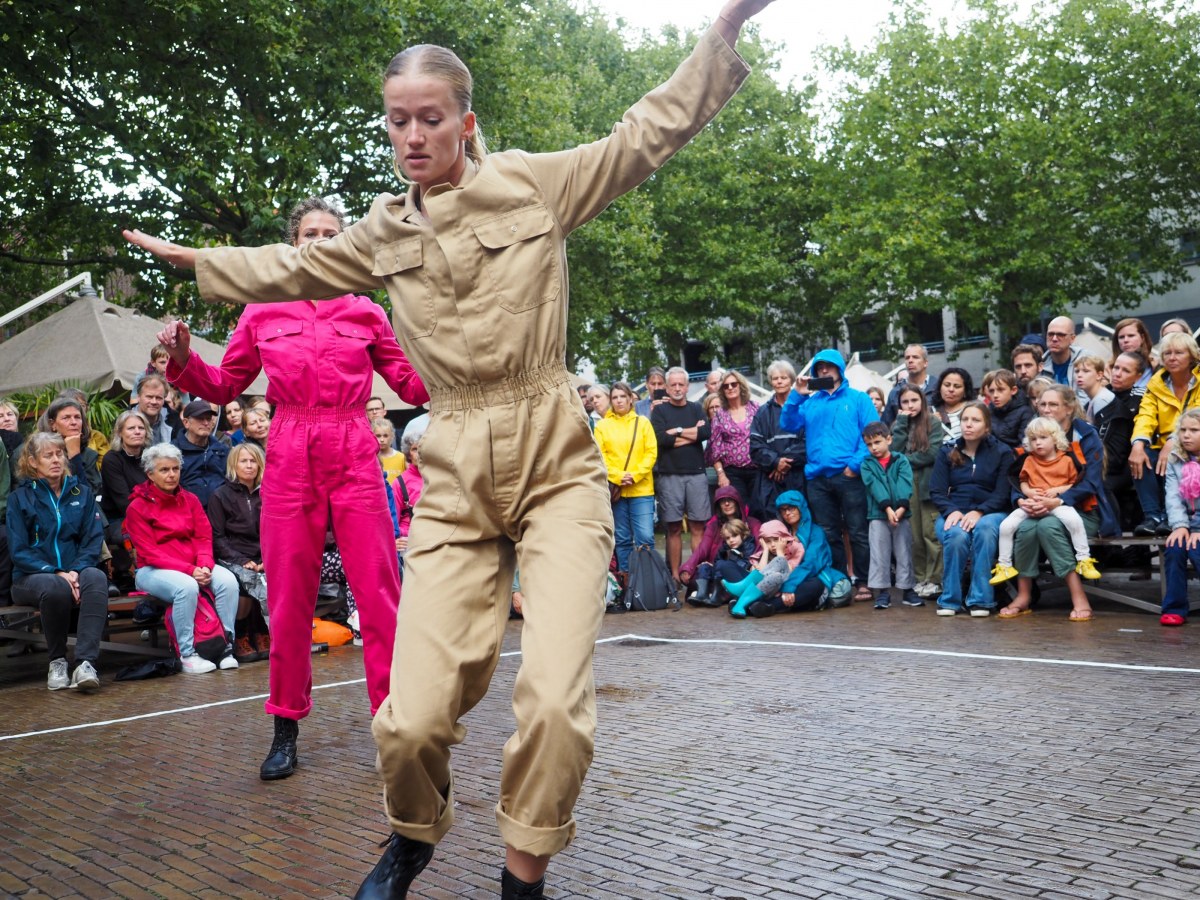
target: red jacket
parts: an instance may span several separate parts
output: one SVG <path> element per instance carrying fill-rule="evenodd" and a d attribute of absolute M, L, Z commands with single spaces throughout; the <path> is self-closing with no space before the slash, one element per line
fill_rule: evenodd
<path fill-rule="evenodd" d="M 138 567 L 149 566 L 177 571 L 191 576 L 196 568 L 211 568 L 215 567 L 211 525 L 199 500 L 195 495 L 181 488 L 169 495 L 151 482 L 144 482 L 133 489 L 123 525 L 136 553 Z"/>

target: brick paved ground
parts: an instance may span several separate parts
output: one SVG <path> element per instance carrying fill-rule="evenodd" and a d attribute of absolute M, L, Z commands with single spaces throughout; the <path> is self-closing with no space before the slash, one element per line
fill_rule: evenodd
<path fill-rule="evenodd" d="M 594 766 L 578 809 L 580 838 L 553 864 L 551 896 L 601 898 L 1179 898 L 1200 896 L 1200 726 L 1195 711 L 1200 674 L 1199 629 L 1162 630 L 1154 617 L 1103 604 L 1091 625 L 1069 624 L 1060 591 L 1036 615 L 1012 621 L 935 618 L 931 607 L 874 612 L 868 606 L 757 622 L 734 622 L 721 612 L 690 610 L 608 617 L 596 660 L 601 732 Z M 95 697 L 45 691 L 45 656 L 0 662 L 0 736 L 163 711 L 166 716 L 0 742 L 0 896 L 183 898 L 349 896 L 376 858 L 383 830 L 362 684 L 322 688 L 301 733 L 301 773 L 269 786 L 257 780 L 257 767 L 270 741 L 261 705 L 267 674 L 265 663 L 228 673 L 114 685 L 110 675 L 126 661 L 106 658 L 104 689 Z M 491 694 L 469 718 L 468 742 L 456 751 L 457 824 L 411 896 L 493 898 L 500 850 L 493 817 L 500 747 L 511 726 L 510 690 L 518 659 L 502 659 Z M 318 685 L 360 679 L 360 652 L 345 647 L 315 660 Z M 1190 669 L 1181 672 L 1051 664 L 1048 659 Z M 520 627 L 513 623 L 507 640 L 516 650 Z"/>

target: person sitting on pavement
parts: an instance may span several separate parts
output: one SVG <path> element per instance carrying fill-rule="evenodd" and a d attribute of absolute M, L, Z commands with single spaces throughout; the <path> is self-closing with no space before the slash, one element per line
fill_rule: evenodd
<path fill-rule="evenodd" d="M 1092 610 L 1076 567 L 1078 563 L 1065 526 L 1050 513 L 1059 506 L 1073 506 L 1082 518 L 1088 537 L 1120 535 L 1117 519 L 1103 488 L 1104 470 L 1102 441 L 1094 428 L 1082 419 L 1076 393 L 1070 386 L 1055 384 L 1047 388 L 1038 401 L 1038 414 L 1056 421 L 1069 441 L 1069 449 L 1079 469 L 1079 480 L 1068 490 L 1056 498 L 1040 499 L 1014 495 L 1017 504 L 1029 517 L 1017 530 L 1014 544 L 1013 565 L 1018 570 L 1017 595 L 1010 604 L 1000 611 L 999 618 L 1010 619 L 1028 613 L 1032 599 L 1033 582 L 1039 573 L 1039 554 L 1044 553 L 1056 577 L 1062 578 L 1068 589 L 1072 605 L 1071 622 L 1086 622 L 1092 619 Z"/>
<path fill-rule="evenodd" d="M 1153 356 L 1154 348 L 1148 329 L 1144 322 L 1138 318 L 1124 318 L 1115 325 L 1112 337 L 1113 359 L 1126 352 L 1137 352 L 1146 362 L 1146 367 L 1133 389 L 1133 393 L 1139 398 L 1144 395 L 1153 371 L 1149 363 Z"/>
<path fill-rule="evenodd" d="M 804 468 L 807 460 L 804 430 L 794 432 L 780 427 L 780 418 L 795 379 L 795 371 L 791 364 L 783 360 L 775 360 L 767 367 L 767 379 L 773 390 L 773 397 L 759 408 L 752 421 L 750 435 L 750 455 L 758 471 L 752 496 L 748 498 L 751 509 L 758 518 L 765 520 L 775 516 L 775 501 L 779 494 L 787 490 L 805 491 Z"/>
<path fill-rule="evenodd" d="M 109 449 L 101 464 L 102 490 L 100 508 L 107 521 L 105 532 L 113 563 L 113 582 L 121 592 L 127 594 L 133 590 L 133 559 L 125 545 L 123 524 L 133 488 L 147 480 L 140 460 L 149 438 L 150 427 L 144 415 L 135 408 L 120 413 L 114 426 Z"/>
<path fill-rule="evenodd" d="M 999 441 L 1014 450 L 1022 445 L 1025 429 L 1036 413 L 1023 390 L 1015 373 L 1006 369 L 999 369 L 988 373 L 985 379 L 986 384 L 982 391 L 991 403 L 992 433 Z"/>
<path fill-rule="evenodd" d="M 664 526 L 667 565 L 677 583 L 680 579 L 683 522 L 687 520 L 692 551 L 700 544 L 710 507 L 703 442 L 709 438 L 710 424 L 699 404 L 687 399 L 688 374 L 682 367 L 672 367 L 666 374 L 666 399 L 653 406 L 650 418 L 658 448 L 655 470 L 655 491 L 658 510 L 658 522 Z"/>
<path fill-rule="evenodd" d="M 229 448 L 213 437 L 216 421 L 216 413 L 208 402 L 197 399 L 189 402 L 183 412 L 183 430 L 171 441 L 182 453 L 182 468 L 181 484 L 183 488 L 196 496 L 202 505 L 206 504 L 212 493 L 225 482 L 225 474 Z"/>
<path fill-rule="evenodd" d="M 934 405 L 936 397 L 937 381 L 929 371 L 928 353 L 923 344 L 915 343 L 905 347 L 904 356 L 905 376 L 897 381 L 889 394 L 881 419 L 889 427 L 893 425 L 899 413 L 899 401 L 900 391 L 906 386 L 915 386 L 924 392 L 930 405 Z"/>
<path fill-rule="evenodd" d="M 749 381 L 739 372 L 731 370 L 725 373 L 720 386 L 720 406 L 714 410 L 710 423 L 710 436 L 705 451 L 705 460 L 716 470 L 718 487 L 732 484 L 748 502 L 752 496 L 758 472 L 751 457 L 750 446 L 750 430 L 759 405 L 751 399 Z"/>
<path fill-rule="evenodd" d="M 1049 500 L 1057 499 L 1077 484 L 1081 474 L 1079 467 L 1070 454 L 1068 438 L 1056 421 L 1045 417 L 1035 417 L 1027 427 L 1024 451 L 1019 453 L 1015 469 L 1022 499 Z M 1075 572 L 1087 580 L 1096 580 L 1100 578 L 1082 519 L 1073 507 L 1061 504 L 1048 511 L 1063 524 L 1069 536 L 1076 559 Z M 1000 528 L 997 560 L 990 583 L 996 585 L 1015 577 L 1018 573 L 1012 563 L 1015 534 L 1020 525 L 1030 517 L 1019 504 L 1005 519 Z"/>
<path fill-rule="evenodd" d="M 760 521 L 751 515 L 748 507 L 734 486 L 728 485 L 717 489 L 713 505 L 713 515 L 705 522 L 702 535 L 698 543 L 694 544 L 691 555 L 680 567 L 679 579 L 686 586 L 693 586 L 694 590 L 686 599 L 689 605 L 711 607 L 723 605 L 729 599 L 718 591 L 719 581 L 715 574 L 714 568 L 719 552 L 724 545 L 721 529 L 728 521 L 742 520 L 750 530 L 750 547 L 757 545 Z"/>
<path fill-rule="evenodd" d="M 785 525 L 776 519 L 764 524 L 760 530 L 759 540 L 760 548 L 752 557 L 751 572 L 739 582 L 722 581 L 723 588 L 734 596 L 729 611 L 734 618 L 745 618 L 748 614 L 756 618 L 771 616 L 777 611 L 769 601 L 778 595 L 790 574 L 803 559 L 804 551 Z"/>
<path fill-rule="evenodd" d="M 7 497 L 7 545 L 13 568 L 12 598 L 15 603 L 32 605 L 40 610 L 41 626 L 50 659 L 47 687 L 52 691 L 68 688 L 91 690 L 101 686 L 96 668 L 108 611 L 107 578 L 98 567 L 103 546 L 103 527 L 94 494 L 87 482 L 67 471 L 67 445 L 61 435 L 39 431 L 26 440 L 17 467 L 24 481 Z M 75 668 L 69 675 L 66 654 L 72 620 L 77 612 Z"/>
<path fill-rule="evenodd" d="M 142 379 L 137 388 L 135 408 L 142 413 L 150 424 L 151 432 L 148 440 L 150 444 L 170 442 L 174 431 L 168 420 L 165 405 L 168 389 L 167 380 L 160 374 L 151 374 Z"/>
<path fill-rule="evenodd" d="M 1179 417 L 1165 479 L 1166 484 L 1165 501 L 1171 532 L 1165 544 L 1162 565 L 1165 584 L 1160 621 L 1162 626 L 1177 627 L 1186 624 L 1190 609 L 1187 586 L 1187 569 L 1189 560 L 1195 570 L 1200 574 L 1200 409 L 1192 408 L 1182 413 Z"/>
<path fill-rule="evenodd" d="M 752 563 L 751 558 L 755 545 L 750 528 L 744 520 L 734 518 L 726 520 L 720 527 L 720 535 L 722 543 L 712 567 L 711 577 L 717 586 L 716 593 L 722 602 L 727 602 L 732 597 L 723 586 L 724 582 L 739 582 L 750 574 Z M 692 605 L 708 605 L 703 603 L 695 603 Z M 694 594 L 695 599 L 699 599 L 699 594 Z M 714 593 L 710 588 L 708 593 Z"/>
<path fill-rule="evenodd" d="M 767 601 L 773 612 L 804 612 L 845 605 L 850 602 L 852 587 L 848 576 L 834 565 L 831 551 L 823 529 L 814 523 L 807 501 L 799 491 L 786 491 L 777 498 L 776 505 L 779 518 L 803 550 L 803 558 L 791 572 L 777 595 Z"/>
<path fill-rule="evenodd" d="M 135 552 L 138 566 L 135 581 L 138 589 L 169 605 L 183 670 L 187 674 L 201 674 L 218 669 L 237 669 L 231 638 L 234 631 L 239 599 L 239 584 L 232 573 L 215 562 L 210 523 L 197 496 L 180 486 L 184 456 L 175 444 L 155 444 L 143 451 L 142 463 L 149 481 L 134 488 L 124 525 Z M 218 665 L 196 654 L 194 643 L 194 622 L 200 589 L 209 588 L 215 600 L 213 605 L 227 635 L 227 645 Z"/>
<path fill-rule="evenodd" d="M 1190 334 L 1175 332 L 1162 337 L 1159 348 L 1163 368 L 1154 374 L 1140 403 L 1134 426 L 1128 462 L 1144 517 L 1134 531 L 1135 536 L 1168 535 L 1171 530 L 1166 520 L 1162 502 L 1163 484 L 1168 459 L 1173 448 L 1171 439 L 1180 412 L 1200 404 L 1200 348 Z"/>
<path fill-rule="evenodd" d="M 1013 461 L 1012 451 L 990 433 L 990 411 L 983 402 L 973 401 L 964 406 L 961 412 L 962 435 L 954 442 L 943 446 L 935 462 L 930 484 L 931 498 L 940 513 L 935 526 L 943 548 L 942 592 L 937 601 L 938 616 L 953 616 L 964 611 L 975 617 L 988 617 L 995 606 L 994 592 L 988 581 L 996 559 L 999 527 L 1010 508 L 1008 475 Z M 963 596 L 963 581 L 969 564 L 971 570 L 968 591 Z"/>
<path fill-rule="evenodd" d="M 949 367 L 939 375 L 936 386 L 936 398 L 933 403 L 934 411 L 942 421 L 944 432 L 944 443 L 951 444 L 961 436 L 961 430 L 959 418 L 967 403 L 976 400 L 974 385 L 970 374 L 962 367 Z"/>
<path fill-rule="evenodd" d="M 98 498 L 103 491 L 98 452 L 89 446 L 91 431 L 86 420 L 84 409 L 77 401 L 67 398 L 58 398 L 51 403 L 38 422 L 38 431 L 60 434 L 64 440 L 71 474 L 87 483 L 94 498 Z"/>
<path fill-rule="evenodd" d="M 929 406 L 926 392 L 921 388 L 906 385 L 900 392 L 900 409 L 892 433 L 892 451 L 906 456 L 913 473 L 914 491 L 910 506 L 913 534 L 912 555 L 914 574 L 917 580 L 914 590 L 921 599 L 936 597 L 941 591 L 942 565 L 942 544 L 938 541 L 935 526 L 938 512 L 930 497 L 930 483 L 934 463 L 943 443 L 943 426 Z"/>
<path fill-rule="evenodd" d="M 825 349 L 815 355 L 812 362 L 813 378 L 800 376 L 781 413 L 780 422 L 782 428 L 793 431 L 805 430 L 807 458 L 805 469 L 808 497 L 814 520 L 822 527 L 831 550 L 835 567 L 845 570 L 846 562 L 842 534 L 844 529 L 849 538 L 856 593 L 852 599 L 862 601 L 873 599 L 867 584 L 869 565 L 869 548 L 865 490 L 859 477 L 860 467 L 867 454 L 861 431 L 879 417 L 869 397 L 846 383 L 844 358 L 836 349 Z"/>
<path fill-rule="evenodd" d="M 261 517 L 262 503 L 260 490 L 265 466 L 265 457 L 260 448 L 251 444 L 242 444 L 232 449 L 227 460 L 226 481 L 213 492 L 205 509 L 211 525 L 215 562 L 233 574 L 238 583 L 240 594 L 235 626 L 234 655 L 241 662 L 261 660 L 270 652 L 270 640 L 268 626 L 269 606 L 261 543 Z"/>

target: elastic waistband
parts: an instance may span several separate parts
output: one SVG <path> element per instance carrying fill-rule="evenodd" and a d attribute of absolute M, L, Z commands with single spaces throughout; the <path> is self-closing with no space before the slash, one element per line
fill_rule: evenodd
<path fill-rule="evenodd" d="M 563 364 L 557 363 L 530 370 L 513 378 L 492 382 L 467 385 L 447 389 L 429 388 L 430 400 L 428 405 L 430 412 L 443 412 L 470 409 L 478 409 L 509 404 L 548 392 L 569 382 L 569 373 Z"/>
<path fill-rule="evenodd" d="M 293 419 L 308 422 L 345 422 L 366 417 L 365 405 L 350 407 L 313 407 L 290 404 L 278 404 L 275 408 L 275 418 L 281 418 Z"/>

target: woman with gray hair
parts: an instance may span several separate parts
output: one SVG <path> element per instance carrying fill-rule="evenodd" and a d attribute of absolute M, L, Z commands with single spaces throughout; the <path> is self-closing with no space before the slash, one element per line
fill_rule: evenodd
<path fill-rule="evenodd" d="M 749 445 L 751 458 L 757 469 L 757 475 L 752 492 L 747 499 L 751 514 L 763 522 L 776 517 L 776 498 L 785 491 L 794 490 L 803 494 L 805 486 L 804 467 L 806 460 L 805 431 L 793 432 L 780 427 L 780 415 L 794 383 L 796 375 L 793 365 L 784 360 L 775 360 L 767 368 L 767 379 L 774 392 L 772 399 L 757 410 L 751 423 Z"/>
<path fill-rule="evenodd" d="M 403 576 L 403 557 L 407 547 L 409 531 L 415 506 L 421 496 L 423 485 L 423 479 L 421 474 L 420 445 L 429 422 L 429 414 L 422 414 L 408 423 L 401 438 L 401 453 L 409 463 L 403 473 L 392 482 L 392 486 L 399 525 L 400 536 L 397 545 L 401 563 L 401 576 Z"/>
<path fill-rule="evenodd" d="M 135 580 L 137 588 L 169 605 L 183 670 L 187 675 L 239 668 L 231 646 L 239 598 L 239 586 L 233 574 L 215 562 L 211 526 L 198 497 L 179 486 L 183 456 L 176 446 L 162 442 L 144 450 L 141 463 L 149 481 L 135 487 L 126 513 L 125 530 L 133 545 L 138 565 Z M 216 612 L 226 633 L 226 649 L 217 664 L 197 654 L 194 644 L 194 623 L 199 594 L 203 587 L 212 592 Z"/>
<path fill-rule="evenodd" d="M 38 607 L 50 660 L 47 684 L 48 690 L 99 688 L 100 682 L 95 669 L 107 616 L 107 578 L 98 567 L 104 537 L 94 495 L 87 483 L 68 472 L 66 443 L 60 435 L 40 431 L 27 438 L 18 461 L 18 473 L 25 479 L 8 498 L 7 513 L 8 544 L 13 564 L 13 601 Z M 77 610 L 75 672 L 68 677 L 67 640 Z"/>

